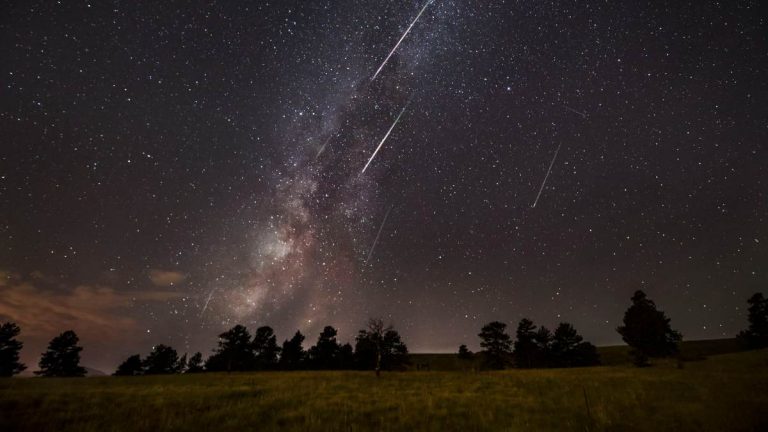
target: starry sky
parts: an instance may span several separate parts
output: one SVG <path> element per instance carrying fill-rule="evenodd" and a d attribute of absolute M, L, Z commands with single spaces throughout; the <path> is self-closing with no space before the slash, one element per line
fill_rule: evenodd
<path fill-rule="evenodd" d="M 2 2 L 0 18 L 0 318 L 21 324 L 25 361 L 33 366 L 50 338 L 70 327 L 82 337 L 84 364 L 109 371 L 126 356 L 165 342 L 182 351 L 210 353 L 218 333 L 236 324 L 273 326 L 281 341 L 300 328 L 311 345 L 324 324 L 338 327 L 341 340 L 350 340 L 369 316 L 393 322 L 413 352 L 452 352 L 463 342 L 476 350 L 479 327 L 496 319 L 514 326 L 524 316 L 551 328 L 566 320 L 597 345 L 620 343 L 616 330 L 633 290 L 646 290 L 687 339 L 730 337 L 746 326 L 746 297 L 768 286 L 768 37 L 765 11 L 757 1 L 707 2 L 639 2 L 499 0 L 369 1 L 318 0 L 145 2 L 65 0 Z"/>

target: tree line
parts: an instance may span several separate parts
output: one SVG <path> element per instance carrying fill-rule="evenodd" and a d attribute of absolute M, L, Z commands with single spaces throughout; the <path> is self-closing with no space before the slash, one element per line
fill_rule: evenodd
<path fill-rule="evenodd" d="M 237 325 L 220 335 L 217 346 L 206 360 L 199 351 L 188 358 L 167 345 L 156 345 L 144 359 L 140 354 L 131 355 L 119 365 L 115 375 L 128 376 L 203 372 L 209 371 L 304 370 L 374 370 L 377 375 L 383 370 L 402 370 L 409 364 L 407 347 L 396 330 L 379 319 L 372 319 L 357 334 L 354 345 L 338 342 L 336 328 L 327 325 L 319 335 L 316 344 L 304 350 L 305 335 L 298 331 L 279 346 L 273 330 L 270 326 L 258 327 L 253 336 L 245 326 Z M 517 326 L 514 340 L 506 331 L 506 324 L 498 321 L 486 324 L 479 333 L 481 352 L 474 354 L 464 345 L 459 346 L 458 357 L 465 360 L 480 358 L 484 368 L 501 369 L 511 366 L 525 368 L 590 366 L 600 363 L 596 347 L 582 338 L 570 323 L 560 323 L 553 332 L 543 326 L 537 328 L 531 320 L 522 319 Z M 636 291 L 617 331 L 631 349 L 630 353 L 636 366 L 647 366 L 651 358 L 667 357 L 676 354 L 683 335 L 671 328 L 670 320 L 643 291 Z M 39 361 L 39 370 L 34 374 L 46 377 L 76 377 L 86 375 L 86 370 L 80 364 L 81 347 L 75 331 L 67 330 L 52 339 Z M 748 298 L 748 327 L 736 336 L 747 349 L 768 348 L 768 300 L 759 292 Z M 0 377 L 9 377 L 22 372 L 27 368 L 19 359 L 23 343 L 17 339 L 22 330 L 15 323 L 7 322 L 0 326 Z"/>

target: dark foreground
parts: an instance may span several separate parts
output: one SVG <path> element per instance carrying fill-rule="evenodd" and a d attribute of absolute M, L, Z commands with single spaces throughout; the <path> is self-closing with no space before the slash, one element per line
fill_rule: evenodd
<path fill-rule="evenodd" d="M 109 377 L 78 379 L 8 379 L 0 381 L 0 431 L 113 431 L 134 430 L 223 431 L 262 430 L 358 430 L 437 431 L 514 430 L 719 431 L 728 430 L 749 431 L 768 430 L 768 351 L 720 355 L 685 364 L 682 370 L 673 361 L 644 369 L 622 366 L 553 370 L 512 370 L 500 372 L 419 372 L 385 373 L 378 379 L 370 372 L 276 372 L 121 378 Z"/>

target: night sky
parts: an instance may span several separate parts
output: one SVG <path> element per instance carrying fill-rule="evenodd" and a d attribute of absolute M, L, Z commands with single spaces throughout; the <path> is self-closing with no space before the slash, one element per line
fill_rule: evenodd
<path fill-rule="evenodd" d="M 4 1 L 0 7 L 0 320 L 14 320 L 22 327 L 23 359 L 33 368 L 49 339 L 70 328 L 82 337 L 84 364 L 110 372 L 122 358 L 164 342 L 181 351 L 211 353 L 218 333 L 240 322 L 250 328 L 271 324 L 281 341 L 300 328 L 311 346 L 324 325 L 335 325 L 346 342 L 373 315 L 394 323 L 412 352 L 451 352 L 462 342 L 477 350 L 479 328 L 491 319 L 514 326 L 524 316 L 551 328 L 566 320 L 597 345 L 620 343 L 616 329 L 634 291 L 641 288 L 667 313 L 686 339 L 730 337 L 746 326 L 746 298 L 768 287 L 768 21 L 759 1 L 707 2 L 614 2 L 466 0 L 402 1 Z"/>

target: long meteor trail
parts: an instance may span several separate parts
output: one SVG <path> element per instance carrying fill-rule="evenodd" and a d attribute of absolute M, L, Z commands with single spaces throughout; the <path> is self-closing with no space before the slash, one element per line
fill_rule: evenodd
<path fill-rule="evenodd" d="M 425 10 L 434 0 L 427 0 L 427 1 L 422 8 L 416 17 L 408 27 L 405 31 L 401 37 L 377 70 L 371 79 L 371 81 L 375 80 L 377 76 L 381 71 L 384 67 L 390 58 L 397 49 L 407 35 L 418 20 Z"/>
<path fill-rule="evenodd" d="M 410 99 L 403 108 L 385 135 L 382 139 L 364 167 L 361 172 L 361 176 L 364 173 L 389 136 L 399 121 L 401 117 L 408 107 L 410 103 Z"/>
<path fill-rule="evenodd" d="M 389 215 L 394 206 L 392 204 L 385 214 L 372 246 L 369 252 L 365 262 L 367 263 L 370 259 L 378 242 Z"/>
<path fill-rule="evenodd" d="M 552 159 L 544 179 L 541 186 L 539 190 L 536 198 L 531 208 L 535 208 L 540 197 L 547 180 L 550 174 L 552 168 L 559 152 L 561 144 L 560 143 L 557 148 L 555 153 Z"/>

